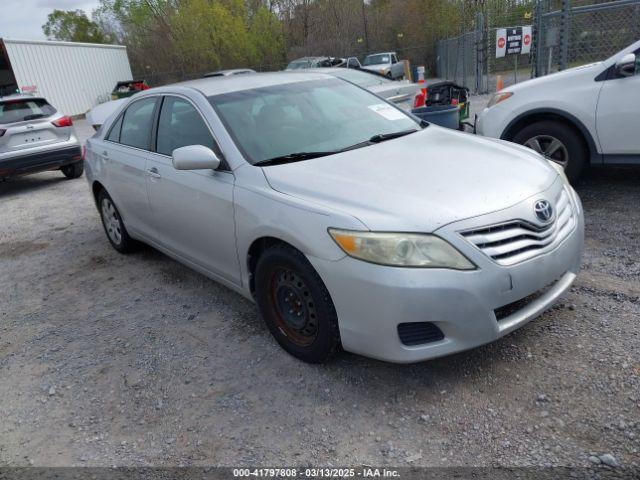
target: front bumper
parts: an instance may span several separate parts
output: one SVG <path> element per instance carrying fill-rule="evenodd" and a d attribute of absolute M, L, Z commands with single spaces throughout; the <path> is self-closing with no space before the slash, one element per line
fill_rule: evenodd
<path fill-rule="evenodd" d="M 378 266 L 347 257 L 337 261 L 327 261 L 312 257 L 309 259 L 324 281 L 333 299 L 338 315 L 342 343 L 345 350 L 366 356 L 392 362 L 409 363 L 433 358 L 472 348 L 495 340 L 520 327 L 546 310 L 569 288 L 578 273 L 584 238 L 584 223 L 579 199 L 573 194 L 578 219 L 575 228 L 563 241 L 552 250 L 520 263 L 510 266 L 499 265 L 457 234 L 455 224 L 438 232 L 471 259 L 479 268 L 473 271 L 457 271 L 442 269 L 413 269 Z M 444 339 L 416 346 L 407 346 L 401 342 L 398 332 L 398 324 L 411 322 L 429 322 L 437 326 L 444 335 Z M 498 321 L 495 311 L 541 291 L 540 295 Z"/>
<path fill-rule="evenodd" d="M 22 152 L 18 155 L 6 158 L 0 157 L 0 178 L 5 178 L 33 173 L 48 170 L 56 169 L 82 160 L 82 150 L 78 142 L 67 143 L 63 146 L 57 145 L 53 145 L 46 149 L 39 149 L 36 151 L 26 151 Z"/>

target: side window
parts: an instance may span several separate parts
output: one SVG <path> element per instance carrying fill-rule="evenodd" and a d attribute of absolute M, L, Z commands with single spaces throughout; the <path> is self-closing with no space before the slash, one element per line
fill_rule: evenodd
<path fill-rule="evenodd" d="M 219 154 L 212 135 L 200 114 L 192 104 L 186 100 L 175 97 L 167 96 L 164 100 L 160 115 L 157 134 L 157 145 L 156 149 L 158 153 L 170 156 L 175 149 L 186 146 L 195 145 L 202 145 L 210 148 Z"/>
<path fill-rule="evenodd" d="M 137 101 L 128 107 L 124 114 L 120 136 L 120 143 L 125 145 L 142 149 L 148 150 L 153 121 L 153 114 L 157 98 L 153 97 Z"/>
<path fill-rule="evenodd" d="M 107 140 L 112 142 L 119 143 L 120 141 L 120 131 L 121 131 L 123 115 L 121 115 L 112 127 L 106 139 Z"/>
<path fill-rule="evenodd" d="M 394 64 L 398 62 L 396 54 L 393 54 L 392 57 L 392 63 L 394 63 Z"/>
<path fill-rule="evenodd" d="M 352 58 L 351 57 L 348 61 L 348 68 L 357 68 L 358 64 L 356 59 Z"/>

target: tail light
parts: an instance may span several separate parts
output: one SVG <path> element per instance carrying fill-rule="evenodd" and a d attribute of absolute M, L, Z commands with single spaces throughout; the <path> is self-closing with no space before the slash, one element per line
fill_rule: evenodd
<path fill-rule="evenodd" d="M 0 137 L 1 137 L 5 134 L 6 130 L 2 129 L 0 129 Z"/>
<path fill-rule="evenodd" d="M 52 122 L 53 125 L 57 127 L 69 127 L 73 125 L 73 121 L 71 117 L 69 116 L 64 116 Z"/>
<path fill-rule="evenodd" d="M 425 106 L 426 102 L 426 95 L 421 91 L 420 91 L 415 95 L 414 99 L 413 108 L 417 108 Z"/>
<path fill-rule="evenodd" d="M 82 159 L 83 161 L 86 160 L 86 145 L 83 145 L 82 150 Z"/>

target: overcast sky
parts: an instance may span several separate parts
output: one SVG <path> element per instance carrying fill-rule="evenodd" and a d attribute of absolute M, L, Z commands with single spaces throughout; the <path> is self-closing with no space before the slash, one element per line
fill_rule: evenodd
<path fill-rule="evenodd" d="M 46 23 L 47 16 L 53 9 L 68 10 L 82 9 L 90 17 L 92 11 L 98 4 L 99 0 L 0 0 L 1 5 L 0 22 L 0 38 L 33 39 L 45 39 L 42 29 L 42 25 Z"/>

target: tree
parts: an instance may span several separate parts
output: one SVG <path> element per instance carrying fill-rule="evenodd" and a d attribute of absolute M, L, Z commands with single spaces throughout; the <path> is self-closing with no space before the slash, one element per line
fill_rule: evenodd
<path fill-rule="evenodd" d="M 77 10 L 65 11 L 56 9 L 48 15 L 47 23 L 42 26 L 44 34 L 50 39 L 76 42 L 99 43 L 110 43 L 113 39 L 101 30 L 98 24 L 90 20 L 83 10 Z"/>

